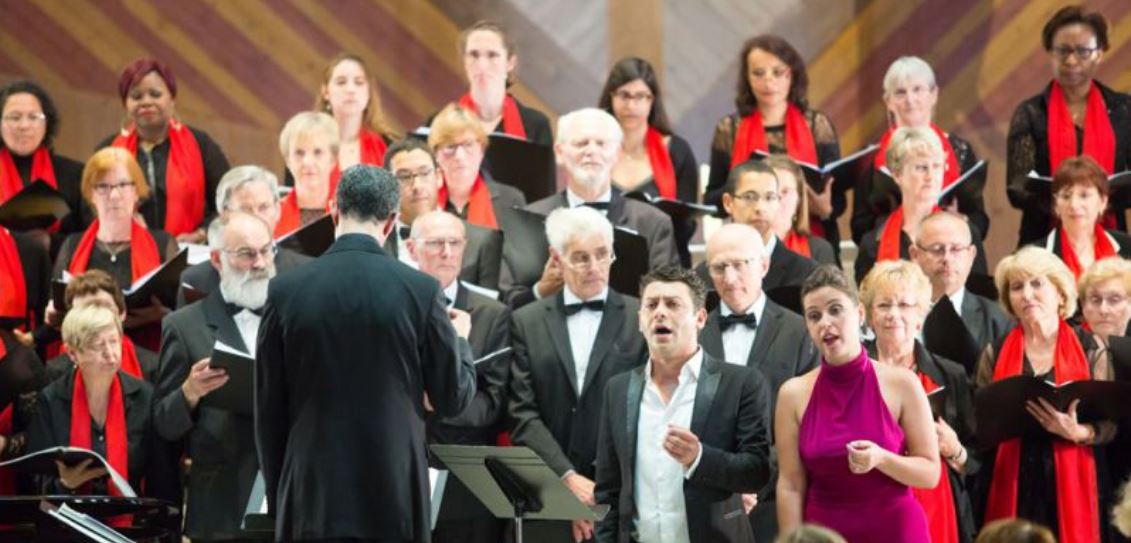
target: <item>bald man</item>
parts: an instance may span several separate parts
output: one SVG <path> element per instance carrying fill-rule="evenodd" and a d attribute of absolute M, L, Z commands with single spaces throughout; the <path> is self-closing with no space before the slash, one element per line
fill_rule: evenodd
<path fill-rule="evenodd" d="M 705 261 L 707 272 L 720 299 L 719 306 L 708 314 L 706 323 L 700 334 L 700 342 L 707 353 L 733 364 L 758 368 L 769 384 L 771 412 L 773 414 L 778 388 L 788 379 L 807 372 L 817 366 L 817 353 L 800 316 L 769 300 L 763 291 L 763 284 L 769 265 L 760 233 L 750 225 L 730 223 L 717 230 L 708 241 Z M 772 479 L 758 494 L 758 504 L 750 514 L 756 541 L 773 541 L 777 531 Z"/>

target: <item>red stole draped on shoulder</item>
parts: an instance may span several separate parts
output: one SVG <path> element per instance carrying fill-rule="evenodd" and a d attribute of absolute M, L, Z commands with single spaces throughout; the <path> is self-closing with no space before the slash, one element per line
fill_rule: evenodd
<path fill-rule="evenodd" d="M 1083 141 L 1080 154 L 1091 156 L 1109 176 L 1114 173 L 1116 139 L 1102 94 L 1097 84 L 1093 81 L 1088 95 L 1083 129 Z M 1077 142 L 1075 126 L 1060 84 L 1055 79 L 1051 85 L 1048 98 L 1047 122 L 1049 165 L 1050 176 L 1054 174 L 1057 168 L 1064 159 L 1077 156 Z M 1103 217 L 1102 224 L 1107 228 L 1114 228 L 1116 224 L 1114 213 L 1107 211 Z"/>
<path fill-rule="evenodd" d="M 943 179 L 943 188 L 946 188 L 957 180 L 961 173 L 954 150 L 946 133 L 935 124 L 931 122 L 930 127 L 935 132 L 941 143 L 946 156 L 947 166 Z M 879 146 L 874 159 L 874 169 L 878 171 L 886 165 L 886 152 L 895 128 L 889 128 L 880 139 Z"/>
<path fill-rule="evenodd" d="M 476 179 L 472 187 L 469 200 L 467 204 L 466 219 L 469 223 L 486 228 L 499 229 L 494 212 L 490 190 L 481 174 Z M 446 209 L 449 199 L 449 193 L 445 182 L 438 191 L 438 209 Z"/>
<path fill-rule="evenodd" d="M 808 236 L 800 234 L 795 230 L 791 229 L 787 234 L 783 240 L 787 248 L 796 253 L 807 258 L 812 258 L 812 255 L 810 246 Z"/>
<path fill-rule="evenodd" d="M 649 126 L 645 136 L 645 147 L 652 171 L 653 181 L 657 188 L 660 196 L 664 198 L 677 199 L 676 180 L 673 163 L 668 148 L 664 143 L 663 135 L 656 127 Z"/>
<path fill-rule="evenodd" d="M 503 132 L 508 135 L 525 140 L 527 136 L 516 101 L 511 95 L 507 94 L 504 98 L 502 112 L 502 122 Z M 458 105 L 473 112 L 478 115 L 479 111 L 477 106 L 469 93 L 465 93 L 458 101 Z"/>
<path fill-rule="evenodd" d="M 111 382 L 104 426 L 106 458 L 109 463 L 124 479 L 129 480 L 128 439 L 123 395 L 119 376 L 115 376 Z M 81 371 L 74 372 L 74 384 L 71 405 L 70 446 L 87 449 L 91 449 L 92 443 L 91 427 L 92 419 Z M 110 518 L 110 524 L 118 526 L 129 525 L 129 516 Z M 118 496 L 122 493 L 111 480 L 106 483 L 111 496 Z"/>
<path fill-rule="evenodd" d="M 28 314 L 26 282 L 21 259 L 14 238 L 7 229 L 0 227 L 0 316 L 15 318 L 26 319 Z"/>
<path fill-rule="evenodd" d="M 205 182 L 203 162 L 199 145 L 191 131 L 187 126 L 174 120 L 169 122 L 168 138 L 170 145 L 165 174 L 166 212 L 164 230 L 175 236 L 192 232 L 198 228 L 203 220 L 205 207 Z M 116 136 L 111 145 L 124 148 L 136 155 L 138 144 L 138 135 L 136 129 L 131 129 Z"/>
<path fill-rule="evenodd" d="M 901 259 L 901 235 L 903 223 L 903 207 L 899 206 L 889 217 L 882 231 L 877 251 L 876 262 Z M 939 210 L 938 206 L 934 206 L 932 212 Z"/>
<path fill-rule="evenodd" d="M 957 516 L 955 508 L 953 492 L 949 478 L 947 462 L 943 459 L 940 463 L 941 467 L 939 484 L 933 489 L 912 488 L 913 494 L 922 506 L 927 518 L 932 543 L 955 543 L 959 542 Z M 925 373 L 919 370 L 918 375 L 925 392 L 929 394 L 940 387 Z"/>
<path fill-rule="evenodd" d="M 289 193 L 280 203 L 280 216 L 275 228 L 274 236 L 278 238 L 291 232 L 303 226 L 301 222 L 301 210 L 297 201 L 297 188 Z M 324 206 L 326 213 L 330 213 L 331 201 L 336 190 L 340 176 L 341 175 L 336 165 L 329 180 L 329 186 Z"/>
<path fill-rule="evenodd" d="M 365 129 L 361 129 L 359 136 L 360 158 L 361 163 L 379 166 L 383 166 L 387 145 L 383 137 L 379 134 L 371 130 Z"/>
<path fill-rule="evenodd" d="M 797 106 L 790 104 L 787 109 L 785 117 L 785 135 L 786 151 L 788 155 L 798 161 L 818 165 L 818 160 L 815 142 L 803 112 Z M 736 130 L 734 145 L 732 149 L 731 164 L 732 168 L 748 160 L 755 151 L 769 152 L 765 130 L 760 113 L 756 108 L 753 113 L 741 119 Z"/>
<path fill-rule="evenodd" d="M 143 276 L 161 264 L 161 257 L 153 236 L 142 226 L 136 221 L 132 221 L 130 239 L 131 273 L 131 281 L 136 281 Z M 96 243 L 100 222 L 97 218 L 83 235 L 73 255 L 67 271 L 73 275 L 81 274 L 87 270 L 90 258 Z"/>
<path fill-rule="evenodd" d="M 1077 280 L 1084 271 L 1084 267 L 1080 263 L 1075 250 L 1072 246 L 1064 228 L 1060 226 L 1058 233 L 1062 259 Z M 1097 262 L 1105 258 L 1116 256 L 1117 252 L 1103 227 L 1097 223 L 1094 227 L 1094 261 Z"/>
<path fill-rule="evenodd" d="M 24 184 L 10 152 L 6 147 L 0 151 L 0 203 L 5 202 L 23 189 Z M 42 180 L 52 187 L 57 188 L 57 184 L 50 153 L 42 144 L 33 154 L 29 181 Z"/>
<path fill-rule="evenodd" d="M 1079 445 L 1054 437 L 1053 445 L 1059 541 L 1063 543 L 1092 543 L 1100 540 L 1096 469 L 1092 448 L 1087 445 Z M 1004 518 L 1016 517 L 1017 510 L 1019 466 L 1021 451 L 1020 437 L 1000 443 L 997 452 L 984 522 Z M 1062 320 L 1059 325 L 1054 355 L 1053 373 L 1057 384 L 1091 378 L 1084 350 L 1074 330 Z M 1021 374 L 1024 354 L 1024 337 L 1021 327 L 1017 326 L 1008 335 L 999 354 L 993 376 L 994 381 Z"/>

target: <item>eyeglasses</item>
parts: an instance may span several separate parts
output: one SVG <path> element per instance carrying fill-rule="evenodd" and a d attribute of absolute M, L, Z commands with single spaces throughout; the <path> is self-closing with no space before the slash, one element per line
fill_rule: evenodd
<path fill-rule="evenodd" d="M 402 185 L 411 185 L 418 179 L 422 179 L 430 177 L 435 172 L 435 168 L 429 167 L 429 168 L 420 170 L 413 172 L 406 170 L 399 170 L 393 174 Z M 454 156 L 454 151 L 452 153 Z"/>
<path fill-rule="evenodd" d="M 234 250 L 224 250 L 225 253 L 233 256 L 237 260 L 247 263 L 254 263 L 257 259 L 261 257 L 267 260 L 272 260 L 278 252 L 278 246 L 273 242 L 258 250 L 250 248 L 242 248 Z"/>
<path fill-rule="evenodd" d="M 613 95 L 615 98 L 625 102 L 651 102 L 655 99 L 652 93 L 645 91 L 635 93 L 617 90 Z"/>
<path fill-rule="evenodd" d="M 1105 296 L 1099 294 L 1086 296 L 1086 305 L 1098 307 L 1106 302 L 1109 307 L 1117 307 L 1123 305 L 1128 299 L 1124 296 L 1116 294 L 1112 294 Z"/>
<path fill-rule="evenodd" d="M 753 261 L 753 258 L 747 258 L 713 263 L 708 266 L 708 271 L 712 276 L 721 277 L 725 275 L 728 268 L 733 269 L 736 273 L 740 274 L 744 273 Z"/>
<path fill-rule="evenodd" d="M 451 252 L 461 251 L 466 242 L 466 239 L 456 238 L 434 238 L 432 239 L 425 239 L 420 242 L 427 251 L 435 253 L 443 252 L 444 248 L 450 248 Z"/>
<path fill-rule="evenodd" d="M 478 144 L 478 142 L 474 140 L 469 140 L 463 142 L 443 145 L 438 148 L 438 153 L 446 158 L 454 157 L 458 151 L 462 150 L 466 153 L 472 153 Z"/>
<path fill-rule="evenodd" d="M 93 188 L 94 192 L 103 196 L 108 196 L 116 189 L 120 190 L 124 192 L 130 191 L 136 188 L 132 181 L 113 184 L 96 184 Z"/>
<path fill-rule="evenodd" d="M 780 192 L 767 192 L 762 194 L 752 191 L 734 195 L 734 198 L 742 201 L 747 204 L 757 204 L 763 201 L 770 203 L 778 202 L 781 198 Z"/>
<path fill-rule="evenodd" d="M 105 355 L 112 356 L 113 354 L 121 352 L 121 341 L 119 337 L 109 338 L 111 339 L 94 340 L 81 349 L 82 353 L 93 355 Z"/>
<path fill-rule="evenodd" d="M 31 124 L 37 124 L 45 121 L 47 117 L 44 113 L 30 113 L 26 114 L 15 112 L 4 115 L 2 118 L 3 123 L 13 125 L 26 121 Z"/>
<path fill-rule="evenodd" d="M 612 263 L 616 259 L 615 254 L 604 250 L 600 250 L 593 254 L 582 252 L 574 252 L 569 254 L 564 262 L 571 268 L 575 270 L 587 269 L 592 266 L 603 266 Z"/>
<path fill-rule="evenodd" d="M 1075 55 L 1077 59 L 1084 60 L 1090 60 L 1096 54 L 1099 49 L 1098 47 L 1076 46 L 1071 46 L 1064 45 L 1055 47 L 1050 51 L 1062 61 L 1067 60 L 1070 56 Z"/>
<path fill-rule="evenodd" d="M 916 244 L 917 248 L 922 251 L 937 259 L 943 258 L 949 254 L 957 256 L 967 252 L 973 246 L 972 244 L 960 245 L 948 245 L 940 243 L 927 246 Z"/>

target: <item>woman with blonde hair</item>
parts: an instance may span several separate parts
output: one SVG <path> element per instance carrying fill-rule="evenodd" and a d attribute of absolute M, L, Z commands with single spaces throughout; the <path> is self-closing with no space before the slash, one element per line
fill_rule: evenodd
<path fill-rule="evenodd" d="M 293 190 L 280 202 L 280 214 L 275 230 L 275 236 L 279 237 L 308 224 L 328 213 L 340 173 L 338 166 L 340 139 L 338 123 L 329 114 L 320 112 L 302 112 L 292 117 L 286 124 L 280 134 L 279 147 L 288 171 L 294 180 Z"/>

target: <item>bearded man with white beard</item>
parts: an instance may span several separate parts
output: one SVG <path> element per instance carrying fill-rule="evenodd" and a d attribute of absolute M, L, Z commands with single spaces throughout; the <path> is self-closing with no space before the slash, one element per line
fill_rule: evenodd
<path fill-rule="evenodd" d="M 201 398 L 227 383 L 229 378 L 224 370 L 209 368 L 210 357 L 216 340 L 254 356 L 260 317 L 258 313 L 266 302 L 268 282 L 276 275 L 274 259 L 277 250 L 269 224 L 257 216 L 240 212 L 228 212 L 209 233 L 212 265 L 219 271 L 220 287 L 204 298 L 166 316 L 163 322 L 161 350 L 155 394 L 154 423 L 161 436 L 179 445 L 192 461 L 187 483 L 185 535 L 196 541 L 219 541 L 241 537 L 240 524 L 258 469 L 252 417 L 200 404 Z"/>

